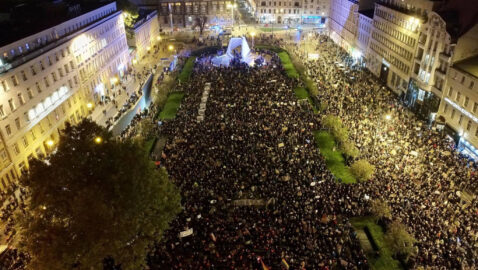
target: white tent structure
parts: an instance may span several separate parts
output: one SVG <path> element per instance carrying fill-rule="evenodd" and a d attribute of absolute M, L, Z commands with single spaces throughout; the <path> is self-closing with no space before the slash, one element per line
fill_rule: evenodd
<path fill-rule="evenodd" d="M 212 61 L 215 66 L 229 66 L 229 64 L 234 57 L 233 50 L 238 47 L 241 46 L 241 61 L 246 63 L 250 65 L 253 65 L 253 57 L 251 57 L 251 54 L 249 46 L 245 37 L 234 37 L 236 38 L 231 38 L 229 42 L 226 54 L 219 56 L 215 57 Z"/>

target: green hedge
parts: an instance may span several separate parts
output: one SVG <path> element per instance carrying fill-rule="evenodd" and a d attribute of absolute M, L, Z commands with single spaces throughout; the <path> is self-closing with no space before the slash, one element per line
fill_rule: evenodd
<path fill-rule="evenodd" d="M 291 60 L 288 53 L 285 51 L 281 51 L 283 52 L 278 53 L 278 55 L 281 61 L 282 65 L 285 70 L 288 77 L 293 78 L 299 78 L 299 74 L 295 68 L 294 65 Z"/>
<path fill-rule="evenodd" d="M 329 132 L 323 131 L 315 131 L 314 136 L 316 143 L 320 150 L 321 155 L 325 158 L 326 164 L 328 168 L 338 181 L 339 177 L 343 183 L 356 183 L 356 180 L 350 171 L 350 170 L 345 164 L 345 160 L 342 153 L 337 146 L 333 136 Z"/>
<path fill-rule="evenodd" d="M 177 111 L 184 96 L 184 92 L 174 92 L 176 93 L 172 93 L 169 95 L 163 110 L 160 112 L 159 116 L 161 120 L 167 120 L 174 119 L 176 116 Z"/>
<path fill-rule="evenodd" d="M 192 57 L 189 57 L 180 74 L 178 77 L 179 81 L 182 83 L 188 82 L 193 70 L 196 57 L 194 56 L 190 56 Z"/>

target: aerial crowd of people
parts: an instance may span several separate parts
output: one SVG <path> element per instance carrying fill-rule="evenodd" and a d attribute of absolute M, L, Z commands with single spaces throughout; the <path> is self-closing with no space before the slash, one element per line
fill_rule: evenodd
<path fill-rule="evenodd" d="M 388 203 L 392 211 L 392 218 L 405 224 L 410 232 L 417 240 L 414 254 L 408 262 L 409 267 L 432 267 L 438 269 L 471 269 L 476 266 L 477 230 L 476 197 L 463 195 L 476 192 L 477 184 L 476 165 L 467 158 L 454 151 L 454 144 L 441 132 L 419 120 L 404 106 L 402 100 L 388 90 L 366 70 L 341 64 L 354 62 L 327 37 L 316 35 L 316 50 L 321 58 L 311 61 L 298 48 L 292 49 L 302 60 L 319 89 L 318 100 L 325 105 L 320 115 L 315 115 L 309 110 L 304 110 L 294 96 L 293 90 L 298 82 L 285 76 L 277 57 L 272 53 L 271 63 L 262 69 L 240 65 L 224 68 L 215 68 L 199 60 L 191 83 L 185 87 L 186 97 L 176 120 L 166 124 L 162 132 L 168 133 L 172 138 L 165 150 L 163 158 L 171 177 L 182 189 L 184 210 L 174 222 L 165 237 L 165 244 L 158 247 L 149 263 L 153 270 L 167 266 L 176 269 L 226 268 L 237 269 L 260 268 L 263 264 L 272 268 L 313 269 L 329 269 L 337 267 L 347 269 L 368 268 L 369 266 L 348 218 L 371 215 L 371 200 L 379 199 Z M 368 159 L 377 169 L 372 181 L 350 185 L 343 184 L 330 173 L 314 142 L 312 132 L 323 128 L 320 119 L 327 114 L 339 116 L 350 131 L 350 138 L 360 150 L 362 158 Z M 204 123 L 196 124 L 195 119 L 202 90 L 206 82 L 212 82 Z"/>
<path fill-rule="evenodd" d="M 293 92 L 302 82 L 287 76 L 276 53 L 264 49 L 256 51 L 267 63 L 260 67 L 251 67 L 236 60 L 230 67 L 213 67 L 210 54 L 197 58 L 190 82 L 181 85 L 186 95 L 175 119 L 156 125 L 157 108 L 152 107 L 137 116 L 119 137 L 128 139 L 139 132 L 139 123 L 147 118 L 155 124 L 155 131 L 169 138 L 160 160 L 174 182 L 181 190 L 183 209 L 148 258 L 148 269 L 370 269 L 370 264 L 351 223 L 350 218 L 371 215 L 371 200 L 378 199 L 387 202 L 392 211 L 392 219 L 401 221 L 416 239 L 415 250 L 408 263 L 410 268 L 429 267 L 436 269 L 473 269 L 477 265 L 475 252 L 478 246 L 478 209 L 475 195 L 478 190 L 477 165 L 454 150 L 454 143 L 434 127 L 416 118 L 396 95 L 388 90 L 364 68 L 347 65 L 355 62 L 326 36 L 315 34 L 311 42 L 320 56 L 317 60 L 311 60 L 297 47 L 289 47 L 289 53 L 297 55 L 305 66 L 310 77 L 317 85 L 319 94 L 314 99 L 321 104 L 319 115 L 310 110 L 310 104 L 297 99 Z M 377 168 L 371 181 L 345 185 L 329 171 L 312 133 L 323 128 L 321 120 L 324 115 L 337 115 L 348 128 L 351 140 L 358 147 L 361 156 Z M 19 195 L 0 195 L 4 202 L 1 218 L 8 226 L 3 229 L 7 238 L 13 236 L 12 210 L 24 207 L 24 190 Z M 9 248 L 0 262 L 0 269 L 24 269 L 27 256 Z M 286 47 L 287 41 L 260 36 L 261 41 Z M 200 102 L 207 102 L 204 121 L 196 121 Z M 201 100 L 206 83 L 212 84 L 207 100 Z"/>

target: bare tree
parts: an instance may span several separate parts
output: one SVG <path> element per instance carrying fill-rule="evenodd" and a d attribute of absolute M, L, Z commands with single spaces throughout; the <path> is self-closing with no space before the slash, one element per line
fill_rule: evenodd
<path fill-rule="evenodd" d="M 196 17 L 195 18 L 195 23 L 192 27 L 193 30 L 197 28 L 195 27 L 199 27 L 201 37 L 204 30 L 207 20 L 207 16 L 198 16 Z"/>

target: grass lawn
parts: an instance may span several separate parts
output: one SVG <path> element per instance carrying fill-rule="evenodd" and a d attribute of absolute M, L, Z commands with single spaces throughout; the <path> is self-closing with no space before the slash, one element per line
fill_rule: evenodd
<path fill-rule="evenodd" d="M 178 77 L 179 81 L 182 83 L 187 82 L 189 79 L 193 70 L 194 64 L 196 57 L 194 56 L 190 56 L 192 57 L 189 57 L 180 74 Z"/>
<path fill-rule="evenodd" d="M 301 99 L 307 99 L 313 110 L 316 115 L 318 112 L 317 108 L 315 107 L 313 102 L 311 98 L 310 97 L 309 93 L 305 88 L 301 87 L 298 87 L 294 89 L 294 91 L 296 98 Z"/>
<path fill-rule="evenodd" d="M 335 140 L 331 134 L 325 131 L 314 131 L 314 137 L 319 148 L 326 161 L 326 165 L 332 173 L 337 179 L 341 179 L 343 183 L 356 183 L 356 180 L 352 174 L 349 169 L 345 164 L 345 160 L 341 151 L 337 148 L 334 152 L 334 146 L 336 146 Z"/>
<path fill-rule="evenodd" d="M 176 93 L 171 93 L 168 97 L 165 105 L 164 108 L 159 115 L 161 120 L 165 120 L 174 119 L 176 116 L 177 111 L 180 105 L 181 101 L 184 96 L 184 92 L 174 92 Z"/>
<path fill-rule="evenodd" d="M 278 53 L 278 55 L 284 68 L 285 68 L 287 76 L 293 78 L 299 78 L 299 75 L 292 62 L 287 52 L 283 51 L 283 52 Z"/>
<path fill-rule="evenodd" d="M 380 255 L 377 258 L 373 251 L 369 251 L 365 248 L 366 253 L 371 269 L 378 270 L 389 270 L 402 269 L 401 265 L 399 261 L 392 258 L 390 251 L 384 242 L 384 232 L 381 226 L 377 225 L 374 217 L 358 217 L 350 219 L 351 223 L 357 232 L 358 234 L 363 231 L 365 227 L 368 227 L 371 235 L 378 247 Z M 368 245 L 368 243 L 363 243 L 361 238 L 361 246 Z"/>

